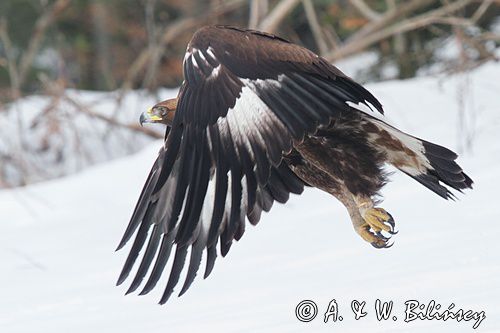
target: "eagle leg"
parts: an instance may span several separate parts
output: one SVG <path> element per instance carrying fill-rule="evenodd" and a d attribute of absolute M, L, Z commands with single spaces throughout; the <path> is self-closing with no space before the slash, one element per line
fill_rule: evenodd
<path fill-rule="evenodd" d="M 385 248 L 390 247 L 389 243 L 390 237 L 396 233 L 394 230 L 395 225 L 393 217 L 383 209 L 378 207 L 374 207 L 374 201 L 370 198 L 378 193 L 369 190 L 362 193 L 354 192 L 353 188 L 347 185 L 345 176 L 343 170 L 339 170 L 338 166 L 332 165 L 331 161 L 340 160 L 337 158 L 329 158 L 328 154 L 322 154 L 321 144 L 320 146 L 317 141 L 310 139 L 305 141 L 299 146 L 295 146 L 295 149 L 285 157 L 285 161 L 293 172 L 307 184 L 318 188 L 332 195 L 342 202 L 348 211 L 355 230 L 363 239 L 377 248 Z M 378 188 L 382 187 L 383 182 L 375 182 Z M 383 232 L 387 232 L 388 236 L 384 236 Z M 339 166 L 344 166 L 341 162 Z"/>
<path fill-rule="evenodd" d="M 389 242 L 391 236 L 397 233 L 395 230 L 395 223 L 393 217 L 386 211 L 382 208 L 378 207 L 374 207 L 374 203 L 370 198 L 355 196 L 353 196 L 358 210 L 361 217 L 361 219 L 353 219 L 353 224 L 356 231 L 362 238 L 376 248 L 387 248 L 392 246 Z M 387 237 L 381 232 L 384 231 L 390 235 Z"/>

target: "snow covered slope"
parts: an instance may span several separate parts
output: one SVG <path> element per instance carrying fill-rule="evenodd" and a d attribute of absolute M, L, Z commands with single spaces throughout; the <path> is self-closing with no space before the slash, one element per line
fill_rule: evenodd
<path fill-rule="evenodd" d="M 0 192 L 0 332 L 333 332 L 422 332 L 472 332 L 473 321 L 420 321 L 404 322 L 404 301 L 414 299 L 426 304 L 433 299 L 445 309 L 453 302 L 456 309 L 485 311 L 486 318 L 476 331 L 483 332 L 500 332 L 500 206 L 498 202 L 500 159 L 500 64 L 486 64 L 469 75 L 439 80 L 426 78 L 373 84 L 369 87 L 383 103 L 390 119 L 403 129 L 417 136 L 457 149 L 458 142 L 464 142 L 464 135 L 459 130 L 457 96 L 463 99 L 468 123 L 467 138 L 474 138 L 472 151 L 462 153 L 459 162 L 475 181 L 475 189 L 460 197 L 459 202 L 446 202 L 406 176 L 396 173 L 384 191 L 385 199 L 382 205 L 395 217 L 399 232 L 391 249 L 377 250 L 361 240 L 354 232 L 346 211 L 335 199 L 319 191 L 309 190 L 300 197 L 293 197 L 286 206 L 276 205 L 255 228 L 250 227 L 241 241 L 233 246 L 227 258 L 217 261 L 212 277 L 206 280 L 197 279 L 187 294 L 180 298 L 174 298 L 165 306 L 157 306 L 161 289 L 147 296 L 123 295 L 127 286 L 116 288 L 114 284 L 128 251 L 114 252 L 161 142 L 156 142 L 139 154 L 94 167 L 66 178 Z M 316 301 L 319 311 L 317 318 L 307 323 L 295 319 L 295 306 L 304 299 Z M 377 321 L 374 311 L 375 300 L 394 301 L 393 314 L 398 320 Z M 323 315 L 331 299 L 336 299 L 343 321 L 323 323 Z M 366 301 L 367 316 L 356 321 L 350 307 L 352 300 Z"/>

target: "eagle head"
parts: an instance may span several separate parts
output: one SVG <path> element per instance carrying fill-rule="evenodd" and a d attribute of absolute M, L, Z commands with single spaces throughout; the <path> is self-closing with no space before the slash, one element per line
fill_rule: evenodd
<path fill-rule="evenodd" d="M 141 127 L 145 123 L 161 123 L 171 127 L 177 106 L 177 98 L 172 98 L 174 99 L 169 99 L 161 102 L 148 109 L 148 110 L 140 115 L 140 121 Z"/>

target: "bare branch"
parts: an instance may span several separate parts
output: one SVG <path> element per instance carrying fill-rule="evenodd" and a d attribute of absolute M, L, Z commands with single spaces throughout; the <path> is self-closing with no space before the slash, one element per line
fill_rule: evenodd
<path fill-rule="evenodd" d="M 486 32 L 477 37 L 476 35 L 476 39 L 483 41 L 487 41 L 488 40 L 500 42 L 500 34 L 492 32 Z"/>
<path fill-rule="evenodd" d="M 350 3 L 364 16 L 371 21 L 375 21 L 380 19 L 381 18 L 381 14 L 373 10 L 362 0 L 349 0 Z"/>
<path fill-rule="evenodd" d="M 301 0 L 304 7 L 306 16 L 307 19 L 312 32 L 319 50 L 321 55 L 327 54 L 328 48 L 325 39 L 323 35 L 321 26 L 320 26 L 312 0 Z"/>
<path fill-rule="evenodd" d="M 58 15 L 67 8 L 71 1 L 72 0 L 56 0 L 53 4 L 49 6 L 39 18 L 35 24 L 34 30 L 26 51 L 23 54 L 20 60 L 19 69 L 19 86 L 22 86 L 36 54 L 39 49 L 44 36 L 47 29 L 53 22 Z"/>
<path fill-rule="evenodd" d="M 108 28 L 106 22 L 108 19 L 108 9 L 105 4 L 105 3 L 100 0 L 92 0 L 92 4 L 90 7 L 91 11 L 90 11 L 92 22 L 92 29 L 95 53 L 97 58 L 93 65 L 95 71 L 100 74 L 94 76 L 94 84 L 99 89 L 116 89 L 116 84 L 111 69 L 112 68 L 110 60 L 111 59 L 110 44 Z"/>
<path fill-rule="evenodd" d="M 360 51 L 378 42 L 396 34 L 418 29 L 431 24 L 436 23 L 452 24 L 455 22 L 459 22 L 459 20 L 446 20 L 444 17 L 449 14 L 457 11 L 471 3 L 472 3 L 478 0 L 460 0 L 450 4 L 409 19 L 375 32 L 357 40 L 353 40 L 345 44 L 337 50 L 333 51 L 326 55 L 326 58 L 331 61 L 337 60 Z"/>
<path fill-rule="evenodd" d="M 264 18 L 259 26 L 259 30 L 265 31 L 271 33 L 275 32 L 280 24 L 287 16 L 298 4 L 300 0 L 281 0 L 265 18 Z"/>
<path fill-rule="evenodd" d="M 213 19 L 213 18 L 231 11 L 239 7 L 247 1 L 244 0 L 233 0 L 215 7 L 208 12 L 198 16 L 185 18 L 178 20 L 164 28 L 159 35 L 159 42 L 142 51 L 130 67 L 124 82 L 122 85 L 122 89 L 126 90 L 131 88 L 134 81 L 142 70 L 143 70 L 153 56 L 161 57 L 167 45 L 183 33 L 187 31 L 203 24 Z"/>
<path fill-rule="evenodd" d="M 256 29 L 258 26 L 260 22 L 262 17 L 267 13 L 269 5 L 268 0 L 250 0 L 250 14 L 249 23 L 248 27 L 251 29 Z"/>
<path fill-rule="evenodd" d="M 331 24 L 327 24 L 324 28 L 323 30 L 325 36 L 332 48 L 334 50 L 338 49 L 341 42 L 341 40 L 337 33 L 335 29 Z"/>
<path fill-rule="evenodd" d="M 487 0 L 483 2 L 472 16 L 471 19 L 471 21 L 475 24 L 479 21 L 486 12 L 489 7 L 493 4 L 493 0 Z"/>
<path fill-rule="evenodd" d="M 118 121 L 114 118 L 110 117 L 97 113 L 93 111 L 89 108 L 72 98 L 67 95 L 63 95 L 63 99 L 75 107 L 79 111 L 84 113 L 90 116 L 101 120 L 111 124 L 114 126 L 125 128 L 138 132 L 140 132 L 146 135 L 150 136 L 154 138 L 163 138 L 163 135 L 155 131 L 148 128 L 142 127 L 140 125 L 132 124 L 124 124 Z"/>
<path fill-rule="evenodd" d="M 158 51 L 156 45 L 158 42 L 157 29 L 154 12 L 155 12 L 156 0 L 146 0 L 145 13 L 146 29 L 148 37 L 148 47 Z M 159 52 L 153 52 L 150 58 L 149 65 L 146 72 L 143 82 L 142 86 L 148 88 L 154 85 L 154 81 L 156 80 L 157 76 L 156 74 L 158 70 L 160 63 L 161 57 L 159 56 Z"/>
<path fill-rule="evenodd" d="M 378 20 L 371 22 L 358 31 L 346 41 L 349 42 L 360 39 L 364 38 L 366 35 L 371 34 L 395 22 L 400 19 L 406 15 L 414 12 L 419 9 L 423 8 L 435 2 L 437 0 L 410 0 L 406 2 L 389 10 L 381 16 Z"/>
<path fill-rule="evenodd" d="M 10 79 L 11 91 L 11 98 L 14 100 L 20 97 L 20 93 L 19 74 L 17 70 L 13 48 L 7 29 L 7 22 L 5 18 L 0 19 L 0 40 L 2 43 L 5 51 L 6 57 L 7 67 Z"/>

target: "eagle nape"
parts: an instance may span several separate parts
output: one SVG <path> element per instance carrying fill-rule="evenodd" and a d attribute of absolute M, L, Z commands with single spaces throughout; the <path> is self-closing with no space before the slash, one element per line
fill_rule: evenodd
<path fill-rule="evenodd" d="M 181 295 L 190 287 L 200 269 L 204 251 L 206 260 L 204 278 L 212 273 L 218 253 L 225 257 L 234 243 L 242 238 L 249 224 L 256 225 L 275 202 L 286 203 L 291 194 L 301 195 L 305 187 L 315 187 L 336 197 L 346 208 L 355 231 L 366 241 L 378 249 L 390 247 L 389 238 L 396 233 L 394 220 L 390 214 L 377 205 L 381 189 L 389 181 L 385 165 L 392 165 L 444 199 L 453 199 L 452 189 L 459 192 L 472 187 L 473 181 L 456 162 L 457 154 L 446 148 L 403 132 L 386 121 L 382 105 L 374 95 L 323 58 L 305 48 L 268 33 L 227 26 L 208 26 L 197 30 L 189 43 L 183 61 L 184 79 L 177 97 L 159 103 L 140 116 L 141 123 L 161 123 L 167 125 L 165 140 L 151 169 L 118 249 L 122 248 L 135 235 L 134 240 L 118 280 L 119 285 L 129 276 L 136 262 L 140 262 L 128 292 L 136 291 L 147 276 L 141 295 L 150 292 L 160 280 L 162 274 L 168 272 L 168 279 L 159 303 L 167 302 L 179 281 L 182 271 L 186 271 Z"/>

